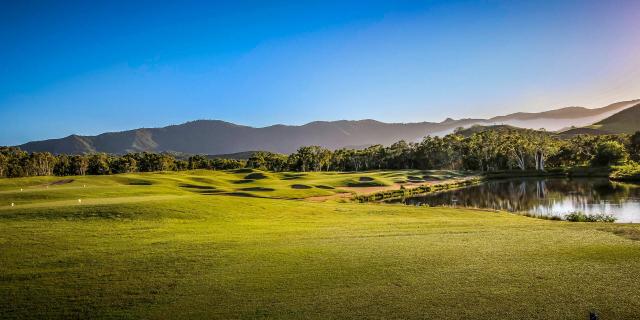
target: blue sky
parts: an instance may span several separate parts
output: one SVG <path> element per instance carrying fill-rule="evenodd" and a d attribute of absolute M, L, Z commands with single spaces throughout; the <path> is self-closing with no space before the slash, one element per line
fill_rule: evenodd
<path fill-rule="evenodd" d="M 640 97 L 640 7 L 639 1 L 254 1 L 0 1 L 0 129 L 0 145 L 13 145 L 37 139 L 62 137 L 73 133 L 89 134 L 143 127 L 163 126 L 198 119 L 219 119 L 246 125 L 301 124 L 316 120 L 359 119 L 371 118 L 388 122 L 441 121 L 448 117 L 487 117 L 520 111 L 537 111 L 573 105 L 597 107 L 617 101 Z"/>

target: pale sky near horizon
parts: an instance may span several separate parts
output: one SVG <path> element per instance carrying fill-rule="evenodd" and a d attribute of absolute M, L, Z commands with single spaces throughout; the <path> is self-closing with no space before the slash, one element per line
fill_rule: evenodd
<path fill-rule="evenodd" d="M 442 121 L 446 118 L 484 118 L 516 112 L 534 112 L 569 106 L 600 107 L 619 101 L 640 98 L 640 0 L 480 1 L 142 1 L 0 1 L 0 145 L 14 145 L 33 140 L 63 137 L 73 133 L 88 135 L 144 127 L 157 127 L 199 119 L 218 119 L 245 125 L 301 124 L 316 120 L 371 119 L 388 122 Z"/>

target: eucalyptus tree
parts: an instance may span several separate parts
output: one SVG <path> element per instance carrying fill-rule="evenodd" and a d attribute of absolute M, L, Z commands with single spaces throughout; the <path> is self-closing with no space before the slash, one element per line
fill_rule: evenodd
<path fill-rule="evenodd" d="M 622 164 L 627 161 L 628 157 L 628 153 L 625 148 L 623 144 L 617 141 L 604 141 L 599 143 L 596 147 L 596 151 L 591 163 L 595 165 L 606 166 Z"/>
<path fill-rule="evenodd" d="M 87 157 L 83 155 L 75 155 L 70 158 L 70 172 L 74 175 L 84 175 L 87 173 L 88 165 L 89 165 Z"/>

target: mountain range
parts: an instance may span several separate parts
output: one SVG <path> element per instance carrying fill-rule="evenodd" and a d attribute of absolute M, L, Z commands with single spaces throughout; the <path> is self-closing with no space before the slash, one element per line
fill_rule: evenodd
<path fill-rule="evenodd" d="M 579 128 L 575 128 L 562 132 L 564 134 L 613 134 L 628 133 L 630 134 L 640 130 L 640 103 L 631 107 L 625 109 L 611 116 L 601 120 L 591 125 Z"/>
<path fill-rule="evenodd" d="M 488 119 L 447 119 L 443 122 L 387 123 L 369 119 L 354 121 L 343 120 L 337 121 L 317 121 L 298 126 L 280 124 L 261 128 L 240 125 L 218 120 L 200 120 L 159 128 L 143 128 L 118 132 L 111 132 L 93 136 L 70 135 L 64 138 L 30 142 L 17 146 L 26 151 L 74 154 L 101 152 L 118 154 L 143 151 L 158 152 L 174 152 L 190 154 L 229 154 L 254 150 L 262 150 L 289 154 L 304 145 L 318 145 L 331 149 L 346 147 L 357 148 L 375 144 L 389 145 L 400 140 L 411 141 L 418 141 L 427 135 L 443 135 L 453 132 L 456 128 L 477 125 L 508 125 L 536 129 L 544 128 L 550 132 L 575 127 L 581 127 L 604 121 L 624 110 L 640 103 L 640 99 L 615 103 L 601 108 L 591 109 L 580 107 L 570 107 L 535 113 L 520 112 Z"/>

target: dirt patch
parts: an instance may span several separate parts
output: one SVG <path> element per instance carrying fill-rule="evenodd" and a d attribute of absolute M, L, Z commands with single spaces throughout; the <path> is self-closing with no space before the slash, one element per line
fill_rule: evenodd
<path fill-rule="evenodd" d="M 49 184 L 51 186 L 60 185 L 69 184 L 67 183 L 71 183 L 75 180 L 73 179 L 64 179 L 62 180 L 58 180 L 53 182 Z"/>
<path fill-rule="evenodd" d="M 339 193 L 335 194 L 326 196 L 319 196 L 309 197 L 304 199 L 305 201 L 316 202 L 323 202 L 331 200 L 347 199 L 351 197 L 353 195 L 350 193 Z"/>

